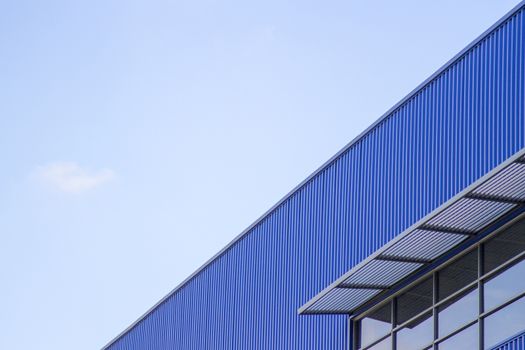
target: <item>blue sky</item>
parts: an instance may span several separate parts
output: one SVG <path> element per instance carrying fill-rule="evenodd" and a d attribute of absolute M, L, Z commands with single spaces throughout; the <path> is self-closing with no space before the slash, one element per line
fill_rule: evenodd
<path fill-rule="evenodd" d="M 0 349 L 98 349 L 120 332 L 378 117 L 519 2 L 515 0 L 371 1 L 94 1 L 16 1 L 0 1 L 0 157 L 3 166 L 0 175 L 0 330 Z"/>

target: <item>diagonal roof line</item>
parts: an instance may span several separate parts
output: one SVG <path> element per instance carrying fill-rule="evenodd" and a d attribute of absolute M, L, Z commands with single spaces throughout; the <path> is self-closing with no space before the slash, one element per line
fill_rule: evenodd
<path fill-rule="evenodd" d="M 318 168 L 309 176 L 282 198 L 273 206 L 263 214 L 222 249 L 208 260 L 189 276 L 180 283 L 171 291 L 124 330 L 102 347 L 102 350 L 108 349 L 114 343 L 132 329 L 152 312 L 183 287 L 218 258 L 224 254 L 255 227 L 293 195 L 338 159 L 342 155 L 377 127 L 394 112 L 420 92 L 424 88 L 464 56 L 483 40 L 500 27 L 505 22 L 519 11 L 525 6 L 525 0 L 523 0 L 509 11 L 504 16 L 491 26 L 451 59 L 449 60 L 408 94 L 351 141 L 332 157 Z"/>

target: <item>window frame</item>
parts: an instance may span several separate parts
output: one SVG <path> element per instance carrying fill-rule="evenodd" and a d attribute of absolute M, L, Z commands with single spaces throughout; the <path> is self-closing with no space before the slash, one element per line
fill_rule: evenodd
<path fill-rule="evenodd" d="M 484 267 L 484 251 L 485 243 L 506 231 L 513 226 L 525 221 L 525 214 L 522 214 L 475 242 L 443 263 L 434 267 L 431 271 L 425 273 L 401 288 L 391 295 L 386 296 L 371 307 L 356 316 L 350 316 L 350 328 L 354 336 L 350 345 L 350 350 L 368 350 L 391 336 L 392 350 L 397 350 L 397 343 L 396 334 L 408 324 L 418 318 L 430 312 L 433 320 L 433 340 L 422 349 L 438 350 L 438 344 L 456 335 L 474 325 L 478 324 L 478 342 L 480 350 L 484 350 L 484 319 L 515 302 L 525 297 L 525 290 L 513 296 L 488 310 L 484 309 L 485 300 L 484 295 L 484 283 L 514 265 L 525 259 L 525 250 L 502 263 L 488 272 L 483 271 Z M 458 327 L 439 338 L 439 321 L 438 317 L 439 307 L 474 288 L 477 289 L 478 299 L 478 310 L 477 317 Z M 439 285 L 439 272 L 473 251 L 477 251 L 477 278 L 439 301 L 438 289 Z M 431 276 L 433 282 L 432 293 L 432 305 L 412 317 L 401 324 L 396 325 L 397 298 Z M 365 347 L 360 347 L 360 320 L 389 303 L 391 307 L 391 329 L 389 333 L 377 339 Z M 414 276 L 417 272 L 406 278 Z"/>

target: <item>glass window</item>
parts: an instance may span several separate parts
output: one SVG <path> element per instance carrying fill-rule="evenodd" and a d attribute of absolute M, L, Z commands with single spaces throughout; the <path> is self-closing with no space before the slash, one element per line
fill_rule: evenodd
<path fill-rule="evenodd" d="M 393 338 L 389 337 L 388 338 L 369 348 L 366 350 L 391 350 L 392 348 L 392 339 Z"/>
<path fill-rule="evenodd" d="M 485 310 L 488 311 L 492 308 L 499 305 L 520 293 L 525 291 L 525 260 L 522 261 L 505 270 L 499 274 L 487 281 L 484 288 L 485 300 Z"/>
<path fill-rule="evenodd" d="M 438 344 L 438 350 L 447 350 L 470 349 L 478 349 L 479 347 L 478 324 L 476 323 L 468 328 Z"/>
<path fill-rule="evenodd" d="M 485 349 L 490 349 L 495 345 L 508 338 L 525 329 L 525 298 L 522 298 L 489 316 L 485 320 L 484 328 L 485 334 Z"/>
<path fill-rule="evenodd" d="M 478 250 L 475 249 L 438 272 L 438 276 L 439 280 L 438 287 L 439 300 L 442 300 L 474 281 L 478 279 Z"/>
<path fill-rule="evenodd" d="M 525 251 L 525 219 L 490 238 L 446 265 L 436 268 L 430 276 L 422 278 L 412 286 L 401 291 L 399 295 L 392 297 L 387 304 L 368 314 L 360 322 L 358 348 L 370 350 L 391 350 L 394 346 L 399 350 L 436 350 L 478 349 L 482 346 L 487 350 L 525 329 L 525 296 L 507 306 L 508 301 L 525 293 L 525 257 L 515 258 Z M 514 258 L 512 264 L 501 271 L 495 269 Z M 480 294 L 483 294 L 484 313 L 480 315 Z M 480 326 L 483 326 L 484 345 L 480 345 Z M 492 271 L 493 276 L 480 278 L 480 266 L 484 275 Z M 484 293 L 480 293 L 478 283 L 482 283 Z M 483 320 L 483 325 L 478 322 L 480 316 Z M 481 255 L 485 260 L 479 261 Z M 502 309 L 493 312 L 497 307 Z M 444 340 L 436 343 L 439 338 Z M 395 332 L 393 338 L 391 332 Z"/>
<path fill-rule="evenodd" d="M 433 322 L 432 313 L 430 312 L 410 322 L 397 333 L 397 349 L 410 350 L 419 350 L 433 341 Z"/>
<path fill-rule="evenodd" d="M 484 264 L 484 273 L 489 272 L 525 250 L 525 219 L 513 225 L 484 244 L 485 253 Z"/>
<path fill-rule="evenodd" d="M 388 304 L 380 308 L 368 315 L 360 321 L 361 332 L 361 347 L 364 347 L 370 344 L 374 341 L 384 336 L 390 332 L 392 328 L 391 317 L 391 303 Z"/>
<path fill-rule="evenodd" d="M 432 293 L 433 285 L 432 278 L 427 278 L 427 279 L 405 292 L 397 300 L 397 314 L 396 316 L 397 326 L 407 321 L 432 306 L 433 292 Z"/>
<path fill-rule="evenodd" d="M 477 318 L 479 312 L 478 289 L 474 288 L 442 305 L 438 309 L 438 320 L 439 324 L 438 328 L 439 332 L 439 337 L 442 337 L 448 334 L 471 321 Z"/>

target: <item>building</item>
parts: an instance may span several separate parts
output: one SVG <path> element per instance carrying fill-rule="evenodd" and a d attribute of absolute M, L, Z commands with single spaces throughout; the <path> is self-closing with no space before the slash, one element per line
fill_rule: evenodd
<path fill-rule="evenodd" d="M 525 5 L 524 1 L 451 60 L 279 202 L 232 242 L 104 348 L 112 350 L 129 349 L 153 350 L 170 349 L 364 349 L 376 350 L 465 349 L 525 349 L 525 148 Z"/>

